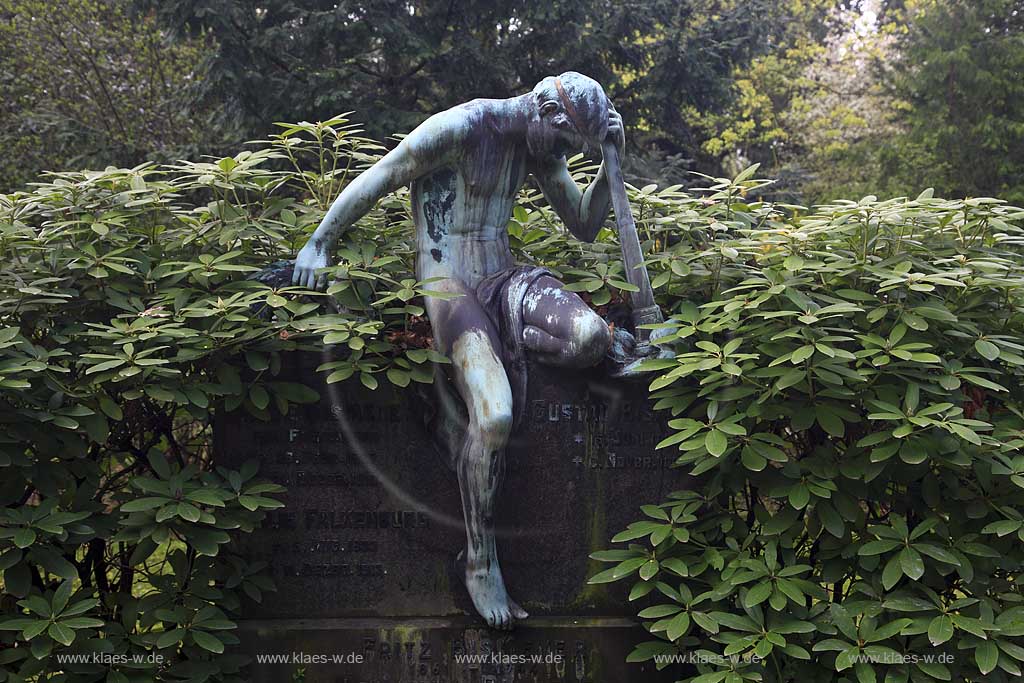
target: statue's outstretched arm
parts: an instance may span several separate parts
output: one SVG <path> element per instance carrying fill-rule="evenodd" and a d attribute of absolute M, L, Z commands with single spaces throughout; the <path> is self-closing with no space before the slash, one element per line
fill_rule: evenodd
<path fill-rule="evenodd" d="M 398 145 L 375 164 L 346 186 L 333 203 L 315 231 L 297 256 L 292 283 L 322 290 L 326 284 L 326 276 L 315 272 L 330 265 L 330 255 L 342 233 L 374 206 L 381 197 L 444 165 L 457 152 L 467 129 L 463 113 L 453 109 L 432 116 L 406 136 Z"/>
<path fill-rule="evenodd" d="M 569 172 L 566 160 L 562 158 L 551 158 L 537 163 L 533 171 L 545 196 L 573 235 L 578 239 L 588 242 L 593 241 L 608 215 L 611 207 L 611 199 L 603 162 L 595 179 L 585 191 L 581 191 Z M 620 116 L 612 107 L 609 112 L 608 137 L 616 140 L 621 156 L 624 146 L 624 135 Z"/>

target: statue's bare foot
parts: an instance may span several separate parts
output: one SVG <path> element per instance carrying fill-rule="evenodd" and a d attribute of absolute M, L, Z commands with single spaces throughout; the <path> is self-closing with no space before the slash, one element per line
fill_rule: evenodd
<path fill-rule="evenodd" d="M 495 563 L 490 563 L 490 569 L 471 569 L 467 566 L 465 573 L 465 580 L 468 591 L 479 614 L 484 617 L 490 627 L 505 630 L 511 629 L 516 620 L 522 620 L 528 618 L 528 613 L 508 596 L 500 570 Z"/>

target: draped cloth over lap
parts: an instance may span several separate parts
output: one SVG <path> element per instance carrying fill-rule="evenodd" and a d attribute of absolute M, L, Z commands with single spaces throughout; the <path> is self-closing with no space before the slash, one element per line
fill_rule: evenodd
<path fill-rule="evenodd" d="M 486 312 L 498 331 L 501 343 L 501 358 L 512 389 L 514 425 L 518 425 L 524 415 L 528 381 L 526 350 L 523 342 L 524 320 L 524 301 L 529 288 L 541 277 L 553 274 L 545 268 L 531 266 L 513 266 L 492 274 L 479 283 L 476 290 L 477 299 Z"/>

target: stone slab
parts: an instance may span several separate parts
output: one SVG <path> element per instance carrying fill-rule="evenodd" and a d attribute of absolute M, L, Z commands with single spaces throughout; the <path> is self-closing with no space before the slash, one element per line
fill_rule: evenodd
<path fill-rule="evenodd" d="M 626 683 L 633 681 L 651 683 L 677 680 L 681 670 L 657 672 L 651 664 L 626 664 L 625 655 L 646 636 L 630 619 L 534 617 L 510 633 L 489 630 L 466 618 L 390 620 L 371 618 L 249 621 L 241 623 L 243 642 L 249 654 L 275 657 L 280 661 L 253 665 L 249 681 L 256 683 L 302 680 L 324 683 Z M 302 669 L 303 679 L 295 675 Z"/>
<path fill-rule="evenodd" d="M 322 389 L 322 400 L 267 425 L 239 411 L 217 417 L 214 441 L 218 462 L 236 465 L 252 457 L 261 460 L 261 473 L 288 487 L 284 509 L 271 513 L 261 529 L 241 541 L 248 556 L 268 561 L 279 591 L 264 596 L 263 603 L 245 605 L 246 650 L 271 651 L 275 643 L 316 644 L 323 652 L 356 651 L 371 641 L 383 643 L 398 632 L 440 654 L 426 678 L 415 677 L 394 657 L 355 667 L 309 666 L 324 681 L 566 681 L 631 680 L 596 677 L 592 672 L 620 665 L 633 644 L 647 635 L 633 622 L 636 610 L 626 601 L 627 583 L 587 587 L 587 578 L 606 566 L 588 559 L 590 552 L 609 547 L 609 537 L 640 517 L 639 508 L 689 484 L 683 472 L 669 468 L 671 453 L 653 448 L 667 433 L 661 417 L 651 411 L 644 382 L 631 383 L 534 366 L 524 416 L 508 447 L 505 478 L 497 515 L 499 557 L 510 593 L 532 616 L 511 635 L 488 632 L 474 612 L 454 560 L 465 541 L 457 479 L 425 428 L 425 403 L 438 400 L 430 387 L 424 393 L 385 385 L 373 392 L 351 382 Z M 504 678 L 455 666 L 454 653 L 471 642 L 503 643 L 506 651 L 521 654 L 538 644 L 588 653 L 583 673 L 576 677 L 574 665 L 554 674 L 516 668 Z M 290 358 L 292 376 L 316 386 L 320 379 L 313 371 L 320 356 Z"/>

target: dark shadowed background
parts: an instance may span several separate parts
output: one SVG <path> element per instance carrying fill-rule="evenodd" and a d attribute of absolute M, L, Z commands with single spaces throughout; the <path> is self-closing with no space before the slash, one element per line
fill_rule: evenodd
<path fill-rule="evenodd" d="M 275 121 L 322 120 L 349 110 L 377 140 L 408 131 L 429 114 L 475 97 L 504 97 L 523 92 L 545 75 L 573 69 L 601 80 L 623 114 L 631 143 L 628 173 L 635 182 L 694 183 L 691 171 L 730 176 L 751 163 L 762 162 L 762 174 L 779 178 L 774 197 L 804 203 L 860 194 L 915 194 L 929 185 L 945 196 L 998 196 L 1014 202 L 1024 200 L 1024 48 L 1020 0 L 632 0 L 447 0 L 312 1 L 308 0 L 68 0 L 58 5 L 40 0 L 0 0 L 0 147 L 0 190 L 31 181 L 40 171 L 191 158 L 235 150 L 242 141 L 266 137 Z"/>

